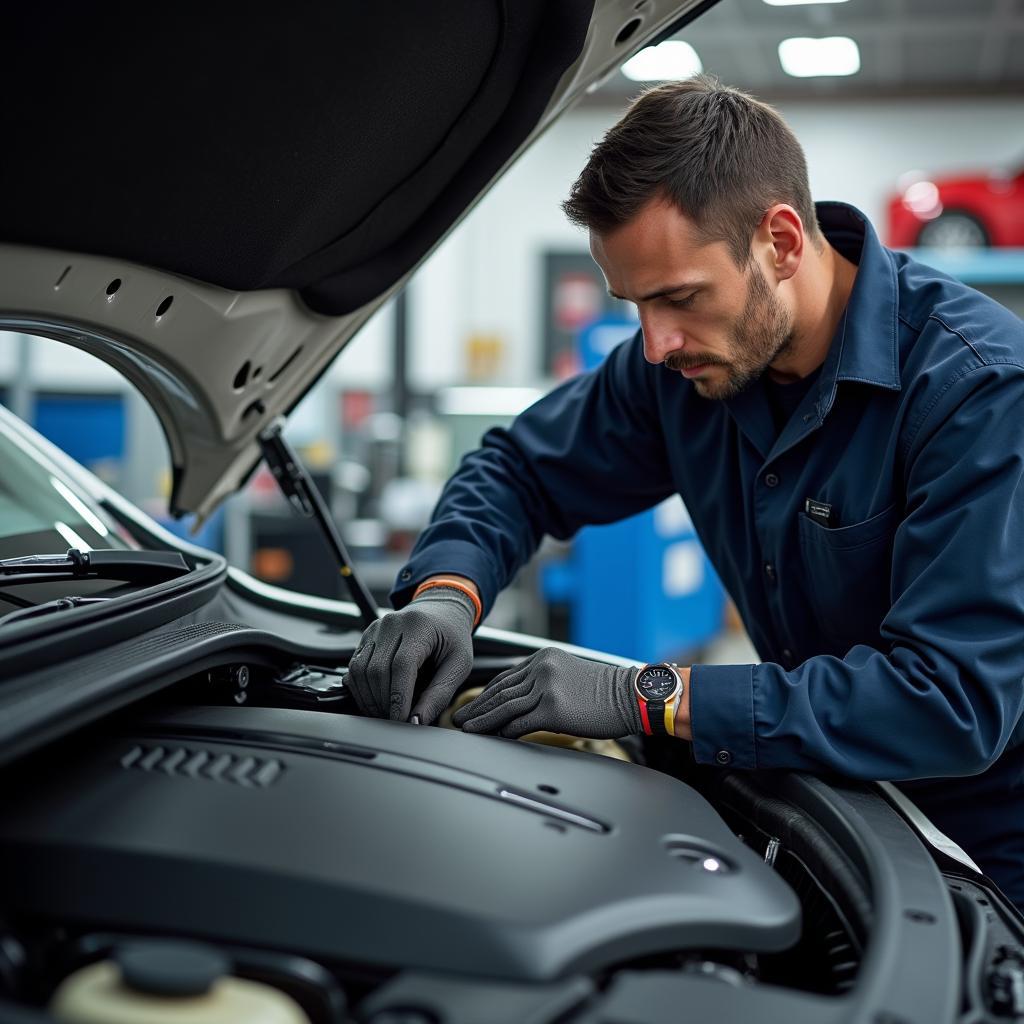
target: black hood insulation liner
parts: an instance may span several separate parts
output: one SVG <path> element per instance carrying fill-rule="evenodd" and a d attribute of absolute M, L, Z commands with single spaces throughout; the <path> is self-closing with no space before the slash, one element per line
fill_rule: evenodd
<path fill-rule="evenodd" d="M 293 287 L 316 312 L 337 316 L 357 309 L 385 291 L 424 255 L 533 129 L 563 73 L 581 54 L 594 0 L 447 0 L 442 4 L 382 2 L 371 4 L 297 2 L 286 5 L 178 4 L 160 9 L 124 2 L 13 7 L 4 14 L 5 59 L 0 69 L 0 91 L 12 100 L 0 106 L 0 129 L 13 155 L 0 170 L 0 240 L 127 259 L 235 290 Z"/>

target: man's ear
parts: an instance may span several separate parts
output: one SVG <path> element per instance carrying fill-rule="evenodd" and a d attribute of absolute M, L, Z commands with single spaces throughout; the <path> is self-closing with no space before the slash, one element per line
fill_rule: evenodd
<path fill-rule="evenodd" d="M 804 228 L 800 217 L 793 207 L 787 204 L 775 204 L 767 210 L 755 232 L 755 244 L 763 248 L 767 253 L 769 266 L 773 269 L 777 281 L 787 280 L 795 274 L 800 265 L 803 256 L 805 240 Z"/>

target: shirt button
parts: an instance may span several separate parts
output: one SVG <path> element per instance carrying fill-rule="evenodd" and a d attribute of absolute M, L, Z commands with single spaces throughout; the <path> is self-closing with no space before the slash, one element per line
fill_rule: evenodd
<path fill-rule="evenodd" d="M 777 577 L 776 569 L 772 563 L 769 562 L 764 564 L 763 568 L 765 575 L 769 581 L 774 582 L 776 581 Z"/>
<path fill-rule="evenodd" d="M 732 759 L 731 753 L 726 750 L 721 750 L 716 753 L 716 762 L 721 765 L 727 765 L 731 763 Z"/>
<path fill-rule="evenodd" d="M 781 653 L 783 658 L 787 663 L 793 661 L 793 654 L 791 650 L 787 648 L 784 648 Z"/>
<path fill-rule="evenodd" d="M 772 488 L 776 487 L 780 481 L 778 476 L 773 473 L 768 473 L 763 480 L 768 487 Z"/>
<path fill-rule="evenodd" d="M 403 581 L 407 581 L 411 579 L 412 575 L 412 571 L 408 569 L 404 569 L 399 573 L 399 578 Z"/>

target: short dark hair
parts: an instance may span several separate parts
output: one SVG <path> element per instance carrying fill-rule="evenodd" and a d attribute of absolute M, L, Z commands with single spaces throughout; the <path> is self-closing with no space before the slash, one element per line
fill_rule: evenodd
<path fill-rule="evenodd" d="M 720 84 L 714 76 L 703 75 L 659 86 L 642 93 L 593 150 L 562 208 L 572 222 L 602 235 L 628 222 L 646 202 L 660 194 L 677 206 L 708 240 L 724 240 L 738 265 L 747 265 L 753 231 L 766 210 L 774 203 L 785 202 L 795 207 L 811 240 L 820 247 L 821 237 L 809 188 L 805 155 L 793 132 L 772 107 L 739 90 Z"/>

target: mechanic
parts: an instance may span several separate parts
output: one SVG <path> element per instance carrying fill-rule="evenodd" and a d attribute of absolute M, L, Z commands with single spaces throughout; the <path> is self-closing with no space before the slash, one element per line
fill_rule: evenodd
<path fill-rule="evenodd" d="M 646 91 L 595 148 L 563 207 L 572 221 L 589 229 L 591 249 L 613 295 L 636 303 L 641 329 L 594 370 L 559 386 L 504 429 L 491 430 L 450 479 L 392 594 L 395 611 L 368 628 L 351 663 L 350 681 L 359 705 L 370 714 L 431 724 L 446 707 L 472 668 L 471 632 L 545 535 L 568 539 L 582 526 L 619 520 L 679 494 L 763 661 L 756 665 L 619 668 L 544 649 L 495 679 L 454 717 L 463 730 L 515 737 L 540 729 L 593 737 L 667 733 L 691 742 L 696 762 L 738 769 L 794 769 L 871 780 L 898 780 L 935 824 L 963 846 L 1022 909 L 1024 898 L 1024 324 L 999 304 L 933 269 L 883 247 L 862 213 L 844 203 L 811 203 L 804 153 L 774 109 L 705 75 Z M 436 671 L 412 706 L 417 671 L 425 662 Z"/>

